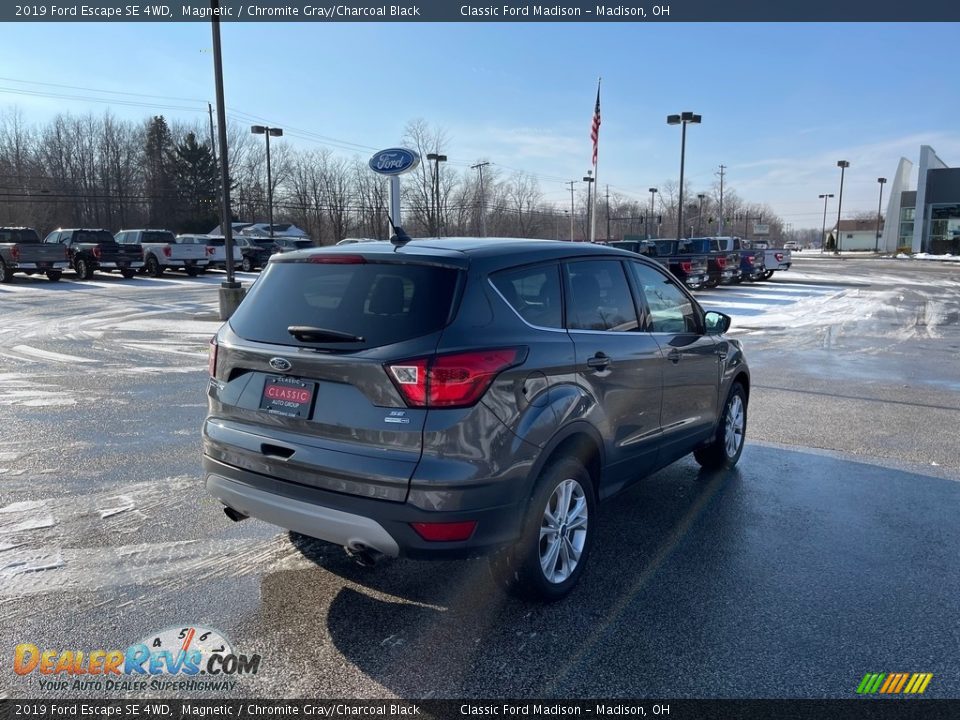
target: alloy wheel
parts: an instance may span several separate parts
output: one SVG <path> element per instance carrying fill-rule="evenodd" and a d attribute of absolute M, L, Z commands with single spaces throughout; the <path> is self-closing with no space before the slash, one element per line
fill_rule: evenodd
<path fill-rule="evenodd" d="M 545 578 L 550 582 L 556 584 L 564 582 L 575 570 L 579 562 L 586 542 L 588 522 L 588 505 L 583 487 L 576 480 L 568 478 L 557 485 L 550 497 L 544 510 L 540 528 L 539 543 L 540 566 Z"/>

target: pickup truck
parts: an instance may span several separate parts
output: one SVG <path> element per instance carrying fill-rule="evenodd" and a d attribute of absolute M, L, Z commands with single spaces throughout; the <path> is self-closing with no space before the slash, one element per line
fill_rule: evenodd
<path fill-rule="evenodd" d="M 12 282 L 15 272 L 22 272 L 28 275 L 43 272 L 52 281 L 59 281 L 63 272 L 69 265 L 66 249 L 62 247 L 56 247 L 44 244 L 34 229 L 22 227 L 0 227 L 0 282 L 7 283 Z"/>
<path fill-rule="evenodd" d="M 58 244 L 66 247 L 70 264 L 79 279 L 91 279 L 96 270 L 107 271 L 118 270 L 125 279 L 133 278 L 143 265 L 142 249 L 137 245 L 118 245 L 110 231 L 103 229 L 59 229 L 50 233 L 44 240 L 44 244 Z"/>
<path fill-rule="evenodd" d="M 181 244 L 203 246 L 208 260 L 207 269 L 226 269 L 226 257 L 225 238 L 220 236 L 185 234 L 177 236 L 176 242 Z M 235 267 L 239 267 L 242 261 L 242 255 L 240 247 L 234 244 L 233 249 L 233 258 Z"/>
<path fill-rule="evenodd" d="M 706 256 L 708 277 L 705 287 L 714 288 L 721 284 L 729 284 L 739 282 L 741 277 L 741 260 L 739 252 L 721 250 L 719 242 L 712 238 L 691 238 L 681 242 L 681 253 Z"/>
<path fill-rule="evenodd" d="M 241 251 L 242 256 L 241 265 L 243 271 L 250 272 L 256 269 L 265 267 L 271 257 L 278 250 L 273 240 L 268 237 L 255 237 L 235 236 L 234 241 Z"/>
<path fill-rule="evenodd" d="M 711 239 L 716 240 L 720 249 L 730 252 L 736 251 L 740 253 L 741 280 L 758 281 L 772 276 L 772 271 L 781 268 L 775 267 L 766 267 L 766 252 L 761 249 L 755 249 L 750 242 L 737 237 L 716 237 Z"/>
<path fill-rule="evenodd" d="M 623 240 L 610 242 L 611 246 L 631 251 L 645 256 L 659 263 L 668 269 L 674 276 L 692 290 L 700 289 L 705 286 L 709 279 L 707 257 L 703 255 L 693 255 L 683 252 L 677 240 Z"/>
<path fill-rule="evenodd" d="M 205 269 L 209 262 L 206 251 L 203 247 L 190 244 L 179 244 L 173 233 L 166 230 L 139 229 L 119 231 L 116 236 L 117 242 L 122 245 L 138 245 L 143 249 L 144 271 L 154 277 L 161 277 L 166 269 L 182 269 L 193 278 Z"/>
<path fill-rule="evenodd" d="M 782 248 L 769 248 L 767 241 L 755 241 L 743 241 L 748 247 L 752 247 L 758 253 L 762 251 L 765 269 L 762 279 L 770 279 L 773 275 L 774 271 L 782 271 L 789 270 L 792 263 L 792 250 L 786 247 Z"/>

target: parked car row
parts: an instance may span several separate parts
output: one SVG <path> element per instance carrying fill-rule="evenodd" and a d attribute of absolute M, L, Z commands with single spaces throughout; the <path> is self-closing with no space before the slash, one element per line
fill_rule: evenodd
<path fill-rule="evenodd" d="M 760 248 L 748 241 L 735 237 L 705 237 L 679 240 L 628 240 L 609 242 L 611 246 L 631 251 L 649 258 L 670 270 L 673 275 L 690 289 L 695 290 L 748 281 L 753 282 L 770 279 L 775 271 L 788 270 L 792 263 L 791 250 L 784 248 Z"/>
<path fill-rule="evenodd" d="M 170 230 L 156 229 L 122 230 L 115 235 L 108 230 L 85 228 L 54 230 L 42 242 L 35 229 L 23 227 L 0 227 L 0 282 L 12 282 L 15 273 L 44 274 L 52 281 L 59 281 L 64 270 L 74 270 L 78 279 L 88 280 L 97 272 L 118 272 L 127 280 L 140 272 L 159 277 L 169 270 L 182 270 L 192 277 L 212 269 L 226 269 L 226 242 L 224 236 L 191 234 L 175 235 Z M 311 241 L 306 238 L 238 236 L 234 238 L 233 261 L 242 270 L 249 272 L 265 267 L 272 255 L 312 247 Z"/>

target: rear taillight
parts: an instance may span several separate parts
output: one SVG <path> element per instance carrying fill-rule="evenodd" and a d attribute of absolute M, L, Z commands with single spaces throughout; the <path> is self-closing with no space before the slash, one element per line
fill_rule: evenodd
<path fill-rule="evenodd" d="M 314 255 L 309 258 L 307 262 L 322 264 L 366 264 L 366 259 L 360 255 Z"/>
<path fill-rule="evenodd" d="M 498 374 L 509 368 L 522 363 L 526 356 L 526 348 L 502 348 L 420 358 L 385 365 L 385 369 L 409 407 L 467 407 L 476 403 L 484 394 Z"/>
<path fill-rule="evenodd" d="M 726 263 L 726 258 L 721 257 L 717 257 L 716 259 L 717 265 L 720 268 L 724 268 Z"/>
<path fill-rule="evenodd" d="M 692 262 L 688 261 L 682 261 L 680 264 L 681 270 L 685 273 L 690 273 L 692 269 Z"/>
<path fill-rule="evenodd" d="M 212 256 L 215 254 L 215 249 L 209 246 L 205 248 L 206 254 Z"/>
<path fill-rule="evenodd" d="M 162 252 L 165 257 L 171 257 L 172 251 L 172 250 L 169 246 L 165 246 L 162 248 Z"/>
<path fill-rule="evenodd" d="M 218 346 L 216 336 L 210 340 L 209 346 L 208 367 L 208 373 L 211 378 L 216 377 Z"/>
<path fill-rule="evenodd" d="M 92 249 L 92 253 L 95 258 L 99 260 L 100 259 L 102 255 L 102 251 L 100 247 L 96 246 Z"/>
<path fill-rule="evenodd" d="M 457 522 L 431 523 L 424 522 L 410 523 L 412 527 L 422 539 L 429 541 L 464 541 L 469 539 L 473 533 L 477 524 L 476 520 Z"/>
<path fill-rule="evenodd" d="M 752 255 L 746 255 L 745 258 L 747 264 L 752 265 L 754 264 L 755 257 Z"/>
<path fill-rule="evenodd" d="M 778 262 L 780 262 L 782 261 L 784 256 L 783 253 L 775 253 L 775 257 Z"/>
<path fill-rule="evenodd" d="M 11 257 L 14 262 L 19 262 L 20 258 L 20 249 L 15 244 L 11 249 Z"/>

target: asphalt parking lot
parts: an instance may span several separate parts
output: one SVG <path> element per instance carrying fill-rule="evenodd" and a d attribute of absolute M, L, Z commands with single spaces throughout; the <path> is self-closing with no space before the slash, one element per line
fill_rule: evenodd
<path fill-rule="evenodd" d="M 530 605 L 501 595 L 488 581 L 485 561 L 428 564 L 396 559 L 369 569 L 354 565 L 341 551 L 253 520 L 234 525 L 204 493 L 199 472 L 199 429 L 205 410 L 207 339 L 214 333 L 217 276 L 122 279 L 104 274 L 87 283 L 24 278 L 0 287 L 0 642 L 0 686 L 9 697 L 76 696 L 76 690 L 41 690 L 36 676 L 15 676 L 10 659 L 14 645 L 29 642 L 45 648 L 120 649 L 165 628 L 194 625 L 218 629 L 244 652 L 262 655 L 261 669 L 218 697 L 851 697 L 865 672 L 933 672 L 927 697 L 960 697 L 960 627 L 956 622 L 960 592 L 960 459 L 956 439 L 960 416 L 960 264 L 799 257 L 793 269 L 765 283 L 701 292 L 701 303 L 734 316 L 734 334 L 743 340 L 753 372 L 747 447 L 736 471 L 707 476 L 689 459 L 665 469 L 603 508 L 591 565 L 570 598 L 551 606 Z M 137 692 L 90 692 L 88 696 L 134 696 Z"/>

